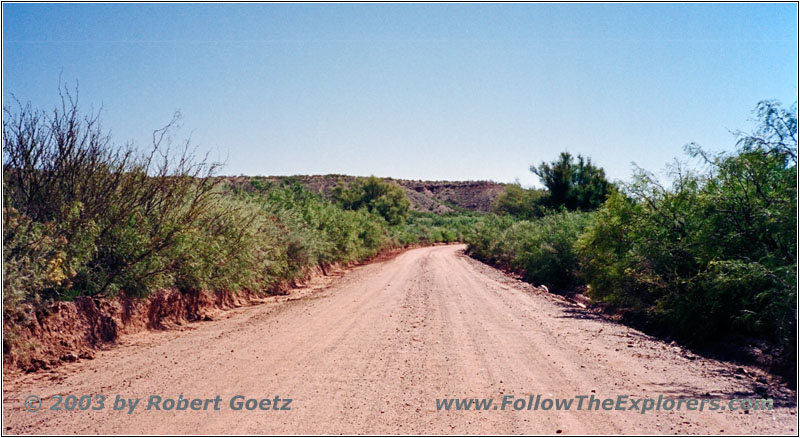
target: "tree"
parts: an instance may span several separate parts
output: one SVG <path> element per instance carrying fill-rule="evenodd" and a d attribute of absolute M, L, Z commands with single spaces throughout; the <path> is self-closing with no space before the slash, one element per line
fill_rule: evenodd
<path fill-rule="evenodd" d="M 606 180 L 604 170 L 593 165 L 590 159 L 585 159 L 579 154 L 575 163 L 572 155 L 567 152 L 562 152 L 557 160 L 551 163 L 542 162 L 539 166 L 531 166 L 529 170 L 538 176 L 547 189 L 548 194 L 540 200 L 546 207 L 557 209 L 563 207 L 569 210 L 594 210 L 600 207 L 613 189 L 612 185 Z"/>
<path fill-rule="evenodd" d="M 364 208 L 371 212 L 379 213 L 389 224 L 396 225 L 404 221 L 408 215 L 410 204 L 403 189 L 399 185 L 371 176 L 367 178 L 357 178 L 347 186 L 341 181 L 333 190 L 333 197 L 342 207 L 351 210 L 358 210 Z"/>
<path fill-rule="evenodd" d="M 510 184 L 505 187 L 505 191 L 498 196 L 493 205 L 492 211 L 498 214 L 506 214 L 523 219 L 529 219 L 543 216 L 546 211 L 539 201 L 544 195 L 544 191 L 536 189 L 526 189 L 517 184 Z"/>

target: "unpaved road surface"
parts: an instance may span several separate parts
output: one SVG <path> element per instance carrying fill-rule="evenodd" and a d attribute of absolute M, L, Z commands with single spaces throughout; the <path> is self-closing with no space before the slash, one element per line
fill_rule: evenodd
<path fill-rule="evenodd" d="M 182 329 L 128 336 L 119 346 L 99 353 L 96 358 L 66 365 L 54 371 L 4 377 L 3 432 L 14 434 L 366 434 L 620 434 L 796 434 L 797 412 L 791 391 L 779 390 L 785 397 L 772 411 L 664 411 L 642 414 L 632 411 L 544 411 L 540 410 L 436 411 L 436 398 L 493 398 L 498 405 L 505 394 L 527 399 L 530 394 L 556 398 L 592 395 L 599 397 L 710 397 L 726 399 L 756 396 L 757 379 L 731 364 L 698 357 L 626 327 L 603 320 L 465 256 L 461 245 L 416 248 L 387 261 L 358 267 L 333 280 L 327 288 L 292 295 L 289 300 L 223 312 L 212 321 L 187 324 Z M 192 398 L 221 397 L 220 411 L 145 411 L 149 395 L 177 398 L 179 394 Z M 57 395 L 94 395 L 107 395 L 106 408 L 98 411 L 49 411 Z M 227 403 L 237 394 L 253 398 L 293 398 L 288 411 L 232 411 Z M 115 395 L 143 399 L 132 414 L 111 409 Z M 41 396 L 44 408 L 37 412 L 25 412 L 22 401 L 31 394 Z"/>

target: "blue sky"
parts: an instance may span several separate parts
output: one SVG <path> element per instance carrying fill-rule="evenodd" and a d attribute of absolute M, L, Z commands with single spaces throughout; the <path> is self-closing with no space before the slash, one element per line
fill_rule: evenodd
<path fill-rule="evenodd" d="M 146 146 L 154 130 L 166 124 L 177 109 L 184 115 L 177 138 L 191 137 L 193 144 L 227 160 L 223 174 L 277 175 L 335 173 L 421 179 L 486 179 L 530 185 L 538 182 L 527 166 L 554 158 L 563 150 L 591 157 L 613 179 L 629 179 L 632 162 L 655 172 L 681 153 L 684 145 L 693 141 L 715 150 L 731 148 L 735 140 L 729 131 L 748 128 L 757 101 L 775 98 L 788 106 L 797 99 L 797 6 L 793 4 L 340 4 L 243 4 L 207 5 L 87 4 L 57 5 L 3 4 L 3 99 L 6 106 L 12 94 L 43 109 L 55 105 L 59 78 L 70 84 L 79 82 L 82 109 L 103 108 L 103 123 L 117 141 Z"/>

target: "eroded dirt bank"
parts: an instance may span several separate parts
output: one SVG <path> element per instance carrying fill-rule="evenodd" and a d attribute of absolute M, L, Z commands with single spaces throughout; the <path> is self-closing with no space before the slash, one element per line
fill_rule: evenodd
<path fill-rule="evenodd" d="M 220 313 L 211 321 L 186 324 L 179 330 L 139 333 L 124 337 L 119 348 L 99 352 L 94 360 L 69 363 L 52 371 L 4 376 L 4 432 L 15 434 L 127 433 L 162 434 L 230 433 L 234 434 L 373 433 L 406 434 L 613 434 L 621 433 L 796 434 L 797 412 L 792 391 L 774 387 L 754 370 L 739 370 L 736 365 L 695 356 L 626 327 L 605 321 L 463 255 L 463 245 L 414 249 L 390 260 L 358 267 L 324 288 L 266 305 L 239 308 Z M 523 397 L 533 394 L 556 398 L 595 394 L 599 396 L 758 398 L 767 391 L 778 397 L 773 411 L 664 411 L 642 414 L 626 411 L 436 411 L 436 398 L 489 397 L 498 402 L 507 394 Z M 57 394 L 141 398 L 143 403 L 131 414 L 110 409 L 66 412 L 47 410 Z M 193 398 L 212 398 L 218 395 L 225 401 L 219 411 L 146 411 L 143 406 L 151 395 L 176 398 L 180 395 Z M 290 411 L 232 411 L 226 401 L 239 394 L 254 398 L 293 398 Z M 45 410 L 26 412 L 22 403 L 30 394 L 41 396 Z"/>
<path fill-rule="evenodd" d="M 55 302 L 12 323 L 4 321 L 4 353 L 3 358 L 4 372 L 49 370 L 70 362 L 86 359 L 93 359 L 97 350 L 112 348 L 121 336 L 142 332 L 179 328 L 188 323 L 199 321 L 212 321 L 219 312 L 244 306 L 279 302 L 289 298 L 281 297 L 290 293 L 294 297 L 325 286 L 352 266 L 337 264 L 307 270 L 305 276 L 294 283 L 279 284 L 272 293 L 255 293 L 247 290 L 235 292 L 225 291 L 200 291 L 196 293 L 183 293 L 174 289 L 161 290 L 144 299 L 120 296 L 115 299 L 79 297 L 70 302 Z M 393 257 L 404 250 L 399 249 L 386 252 L 376 257 L 380 260 Z"/>

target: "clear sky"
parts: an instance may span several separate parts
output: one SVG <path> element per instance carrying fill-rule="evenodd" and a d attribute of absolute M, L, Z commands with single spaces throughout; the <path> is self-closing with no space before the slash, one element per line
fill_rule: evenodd
<path fill-rule="evenodd" d="M 191 137 L 193 144 L 228 160 L 222 174 L 277 175 L 336 173 L 419 179 L 486 179 L 530 185 L 538 182 L 527 166 L 554 158 L 563 150 L 590 156 L 613 179 L 629 179 L 632 161 L 655 172 L 682 153 L 683 144 L 694 141 L 711 149 L 731 148 L 735 141 L 729 131 L 748 128 L 757 101 L 775 98 L 788 106 L 798 98 L 797 11 L 796 4 L 370 4 L 239 4 L 209 5 L 85 4 L 57 5 L 3 4 L 3 99 L 7 106 L 10 93 L 43 109 L 55 105 L 59 77 L 69 84 L 79 81 L 82 109 L 103 108 L 103 121 L 117 142 L 131 141 L 146 147 L 153 130 L 166 124 L 177 109 L 184 115 L 179 138 Z"/>

